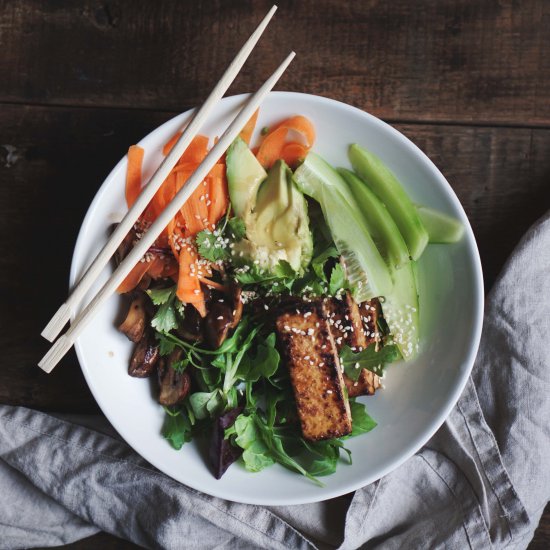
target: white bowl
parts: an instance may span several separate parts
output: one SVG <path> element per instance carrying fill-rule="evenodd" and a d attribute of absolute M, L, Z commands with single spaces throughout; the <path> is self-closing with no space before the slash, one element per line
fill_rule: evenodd
<path fill-rule="evenodd" d="M 194 443 L 185 444 L 181 451 L 174 451 L 160 433 L 165 413 L 152 395 L 150 381 L 130 377 L 127 372 L 132 345 L 115 327 L 121 300 L 116 296 L 110 299 L 77 341 L 76 350 L 86 381 L 103 412 L 122 437 L 142 456 L 161 471 L 184 484 L 212 495 L 239 502 L 269 505 L 298 504 L 323 500 L 350 492 L 375 481 L 399 466 L 425 444 L 441 425 L 459 398 L 471 370 L 479 344 L 483 311 L 483 284 L 480 260 L 473 233 L 464 211 L 449 184 L 425 154 L 395 129 L 361 110 L 336 101 L 311 95 L 287 92 L 272 92 L 260 110 L 257 131 L 293 114 L 303 114 L 313 120 L 318 136 L 313 149 L 334 166 L 349 166 L 346 147 L 355 141 L 378 154 L 397 175 L 414 202 L 437 208 L 460 219 L 466 227 L 465 235 L 457 245 L 429 245 L 419 263 L 419 290 L 421 298 L 421 351 L 416 360 L 408 364 L 389 365 L 383 388 L 375 396 L 364 398 L 369 412 L 379 425 L 371 432 L 346 441 L 353 454 L 353 465 L 341 463 L 334 475 L 323 478 L 324 488 L 320 488 L 301 476 L 276 465 L 258 473 L 249 473 L 239 463 L 232 465 L 220 481 L 213 477 L 204 458 L 204 450 Z M 108 236 L 108 228 L 125 210 L 124 193 L 126 162 L 124 157 L 106 179 L 89 208 L 78 237 L 71 268 L 71 284 L 96 254 Z M 162 145 L 189 119 L 189 112 L 173 118 L 146 136 L 139 144 L 145 149 L 144 174 L 148 178 L 161 160 Z M 242 95 L 223 99 L 201 132 L 212 137 L 220 134 L 248 96 Z M 94 290 L 108 278 L 107 270 Z"/>

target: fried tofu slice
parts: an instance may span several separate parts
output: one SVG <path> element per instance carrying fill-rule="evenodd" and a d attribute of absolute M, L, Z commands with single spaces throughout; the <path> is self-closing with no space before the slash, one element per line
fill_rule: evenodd
<path fill-rule="evenodd" d="M 329 321 L 330 328 L 333 334 L 338 354 L 345 344 L 355 351 L 362 351 L 378 338 L 377 320 L 380 309 L 378 300 L 376 299 L 358 305 L 348 291 L 342 299 L 330 298 L 325 300 L 323 306 L 326 315 Z M 350 398 L 362 395 L 373 395 L 380 386 L 380 380 L 378 376 L 367 369 L 362 369 L 359 378 L 355 382 L 344 374 L 343 378 Z"/>
<path fill-rule="evenodd" d="M 329 324 L 325 315 L 321 302 L 303 302 L 281 313 L 276 320 L 276 330 L 280 348 L 288 366 L 304 438 L 313 441 L 340 437 L 351 433 L 352 425 L 349 403 L 344 391 L 344 383 L 339 358 Z"/>

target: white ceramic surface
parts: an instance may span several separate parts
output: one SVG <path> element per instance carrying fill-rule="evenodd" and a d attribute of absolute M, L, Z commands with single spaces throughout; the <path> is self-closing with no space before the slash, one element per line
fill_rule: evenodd
<path fill-rule="evenodd" d="M 422 330 L 421 353 L 413 363 L 389 366 L 383 388 L 373 397 L 364 398 L 369 412 L 379 424 L 372 432 L 346 441 L 353 454 L 353 465 L 342 463 L 334 475 L 324 478 L 325 488 L 319 488 L 306 479 L 277 465 L 255 474 L 247 472 L 239 463 L 232 466 L 221 480 L 215 480 L 204 461 L 204 449 L 193 443 L 184 445 L 181 451 L 174 451 L 161 435 L 164 413 L 152 394 L 150 381 L 128 377 L 127 368 L 132 346 L 115 327 L 115 320 L 120 318 L 121 298 L 113 296 L 76 342 L 76 350 L 86 380 L 101 409 L 118 432 L 138 453 L 163 472 L 184 484 L 216 496 L 240 502 L 275 505 L 314 502 L 345 494 L 378 479 L 398 466 L 422 446 L 441 425 L 460 395 L 471 369 L 478 347 L 483 315 L 483 283 L 479 255 L 470 225 L 458 200 L 447 181 L 428 158 L 410 141 L 390 126 L 358 109 L 329 99 L 299 93 L 272 92 L 261 109 L 256 131 L 293 114 L 303 114 L 313 120 L 318 136 L 313 149 L 334 166 L 349 166 L 346 154 L 348 144 L 356 142 L 377 153 L 396 174 L 415 202 L 437 208 L 462 220 L 467 229 L 462 241 L 454 245 L 430 245 L 419 262 Z M 75 249 L 71 271 L 71 284 L 106 240 L 109 225 L 125 210 L 124 189 L 126 162 L 125 157 L 116 166 L 100 188 L 85 217 Z M 144 175 L 148 178 L 160 161 L 162 146 L 190 116 L 186 113 L 171 119 L 139 142 L 145 148 Z M 213 137 L 219 134 L 247 97 L 242 95 L 224 99 L 201 132 Z M 109 275 L 105 271 L 100 283 Z"/>

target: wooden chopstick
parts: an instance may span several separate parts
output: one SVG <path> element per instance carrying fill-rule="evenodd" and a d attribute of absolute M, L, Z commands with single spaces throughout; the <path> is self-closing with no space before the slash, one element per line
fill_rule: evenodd
<path fill-rule="evenodd" d="M 81 311 L 65 334 L 58 339 L 38 364 L 47 373 L 51 372 L 57 364 L 72 346 L 79 335 L 105 301 L 111 296 L 137 263 L 152 245 L 164 229 L 204 179 L 231 143 L 238 135 L 249 119 L 282 75 L 294 57 L 296 52 L 291 52 L 274 73 L 250 99 L 192 175 L 184 187 L 179 191 L 122 262 L 88 305 Z"/>
<path fill-rule="evenodd" d="M 72 291 L 65 303 L 63 303 L 40 334 L 51 342 L 56 338 L 70 318 L 72 311 L 81 301 L 118 248 L 120 244 L 136 222 L 154 195 L 189 145 L 211 111 L 222 97 L 237 75 L 267 26 L 278 6 L 274 5 L 267 14 L 231 63 L 203 105 L 195 114 L 170 152 L 158 168 L 150 180 L 102 249 Z"/>

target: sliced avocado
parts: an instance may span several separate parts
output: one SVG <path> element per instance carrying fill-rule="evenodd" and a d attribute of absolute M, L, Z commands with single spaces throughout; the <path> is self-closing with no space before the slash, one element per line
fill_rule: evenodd
<path fill-rule="evenodd" d="M 226 169 L 229 193 L 232 209 L 236 216 L 242 216 L 246 210 L 250 208 L 251 204 L 255 199 L 259 186 L 265 179 L 267 174 L 246 143 L 240 138 L 236 138 L 228 149 L 226 156 Z"/>
<path fill-rule="evenodd" d="M 236 256 L 252 261 L 262 270 L 270 272 L 282 261 L 288 262 L 294 271 L 300 272 L 310 263 L 313 246 L 307 210 L 307 202 L 292 180 L 292 173 L 284 161 L 280 160 L 273 165 L 266 179 L 260 186 L 256 196 L 251 200 L 241 216 L 246 225 L 246 238 L 236 243 L 233 250 Z"/>

